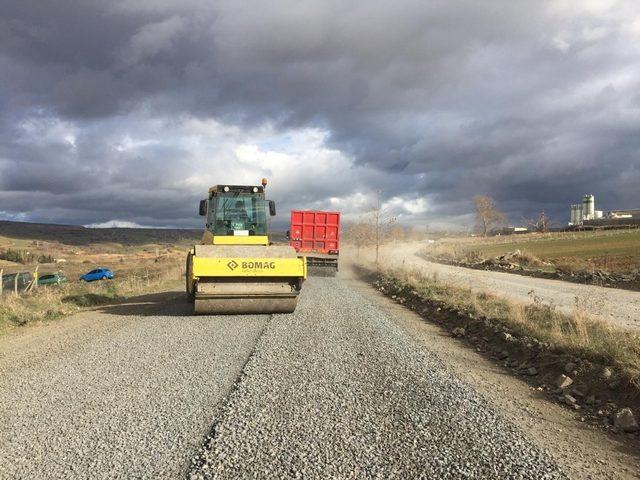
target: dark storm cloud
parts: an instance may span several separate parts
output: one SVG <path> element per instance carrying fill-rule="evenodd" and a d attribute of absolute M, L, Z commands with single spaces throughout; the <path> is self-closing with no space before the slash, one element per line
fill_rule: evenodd
<path fill-rule="evenodd" d="M 586 2 L 441 1 L 308 2 L 112 1 L 67 0 L 58 2 L 4 1 L 0 23 L 0 211 L 6 215 L 25 214 L 27 218 L 87 223 L 118 219 L 156 225 L 186 225 L 193 221 L 192 206 L 199 195 L 184 178 L 197 177 L 194 139 L 179 126 L 190 119 L 211 120 L 250 132 L 266 124 L 281 132 L 314 127 L 328 132 L 325 145 L 340 152 L 354 167 L 341 178 L 320 184 L 291 182 L 279 195 L 287 206 L 326 204 L 328 199 L 383 189 L 385 197 L 428 198 L 431 217 L 440 221 L 468 213 L 473 194 L 490 193 L 514 220 L 544 209 L 559 218 L 584 193 L 595 193 L 602 208 L 639 207 L 640 99 L 637 66 L 640 59 L 640 10 L 632 1 Z M 156 134 L 159 140 L 145 145 L 135 141 Z M 118 146 L 129 137 L 133 148 Z M 229 155 L 229 148 L 211 154 Z"/>

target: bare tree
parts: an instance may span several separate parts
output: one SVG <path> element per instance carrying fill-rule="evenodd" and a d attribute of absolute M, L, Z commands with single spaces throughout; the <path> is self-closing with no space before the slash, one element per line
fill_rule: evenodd
<path fill-rule="evenodd" d="M 375 246 L 375 258 L 376 270 L 379 266 L 380 252 L 380 246 L 390 240 L 403 239 L 406 231 L 397 224 L 397 220 L 383 204 L 381 196 L 383 191 L 377 191 L 375 201 L 369 212 L 363 215 L 359 220 L 345 224 L 343 231 L 343 239 L 353 243 L 356 247 L 359 256 L 360 247 L 367 246 Z"/>
<path fill-rule="evenodd" d="M 494 200 L 490 197 L 482 195 L 478 195 L 473 198 L 477 219 L 480 227 L 485 238 L 491 228 L 497 225 L 506 223 L 507 219 L 506 215 L 497 209 L 495 205 Z"/>
<path fill-rule="evenodd" d="M 538 230 L 544 233 L 548 232 L 550 224 L 550 220 L 548 216 L 547 217 L 544 211 L 542 211 L 539 217 L 537 222 L 537 226 Z"/>
<path fill-rule="evenodd" d="M 530 230 L 542 233 L 546 233 L 557 224 L 553 223 L 549 216 L 546 215 L 544 211 L 542 211 L 537 218 L 531 219 L 525 219 L 526 224 Z"/>

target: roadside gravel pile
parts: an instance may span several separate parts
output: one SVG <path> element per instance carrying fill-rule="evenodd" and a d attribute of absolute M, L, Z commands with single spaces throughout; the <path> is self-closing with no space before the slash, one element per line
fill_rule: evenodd
<path fill-rule="evenodd" d="M 79 331 L 69 330 L 69 336 L 86 336 L 83 342 L 67 342 L 74 346 L 51 356 L 41 353 L 24 356 L 11 355 L 0 360 L 10 365 L 0 377 L 0 479 L 81 478 L 183 478 L 190 459 L 198 449 L 211 424 L 216 407 L 229 391 L 268 319 L 268 315 L 239 317 L 193 317 L 188 314 L 188 307 L 181 297 L 174 305 L 158 305 L 157 313 L 129 305 L 107 307 L 113 314 L 89 312 L 80 315 L 93 316 L 91 326 Z"/>
<path fill-rule="evenodd" d="M 201 454 L 193 462 L 190 479 L 211 478 L 477 478 L 546 479 L 565 478 L 549 457 L 532 446 L 520 432 L 491 409 L 483 399 L 457 378 L 433 355 L 421 349 L 384 315 L 358 294 L 334 279 L 312 278 L 305 287 L 295 314 L 275 316 L 260 339 L 235 388 L 216 416 L 214 426 Z"/>

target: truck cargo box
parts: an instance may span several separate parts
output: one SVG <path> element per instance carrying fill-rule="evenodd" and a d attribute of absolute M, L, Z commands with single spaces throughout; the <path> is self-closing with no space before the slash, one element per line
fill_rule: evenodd
<path fill-rule="evenodd" d="M 291 222 L 289 234 L 290 244 L 297 252 L 306 256 L 309 275 L 334 276 L 338 269 L 338 259 L 340 244 L 340 213 L 327 211 L 313 211 L 291 210 Z"/>
<path fill-rule="evenodd" d="M 291 210 L 290 244 L 299 252 L 332 253 L 338 253 L 340 236 L 339 232 L 340 220 L 340 212 L 314 211 L 309 211 Z"/>

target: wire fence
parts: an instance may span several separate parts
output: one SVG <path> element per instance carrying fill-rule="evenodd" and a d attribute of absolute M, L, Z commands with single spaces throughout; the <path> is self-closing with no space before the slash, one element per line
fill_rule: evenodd
<path fill-rule="evenodd" d="M 28 292 L 38 287 L 38 272 L 39 266 L 36 266 L 33 272 L 29 271 L 18 272 L 14 273 L 4 274 L 4 269 L 0 269 L 0 299 L 2 299 L 5 294 L 12 294 L 17 296 L 24 292 Z"/>

